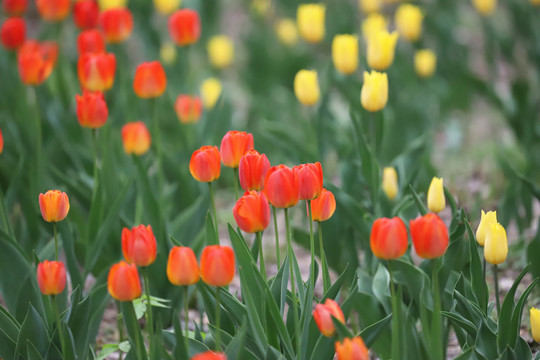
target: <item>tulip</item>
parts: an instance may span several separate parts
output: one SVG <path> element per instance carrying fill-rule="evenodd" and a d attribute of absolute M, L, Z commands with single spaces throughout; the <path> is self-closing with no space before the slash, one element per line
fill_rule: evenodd
<path fill-rule="evenodd" d="M 100 30 L 96 29 L 92 29 L 88 30 L 85 30 L 80 33 L 77 38 L 77 47 L 79 55 L 80 56 L 85 53 L 100 53 L 105 52 L 105 39 L 103 34 Z"/>
<path fill-rule="evenodd" d="M 337 355 L 337 360 L 369 360 L 369 354 L 368 350 L 363 341 L 359 336 L 352 339 L 346 337 L 342 342 L 336 341 L 335 344 L 335 351 Z"/>
<path fill-rule="evenodd" d="M 2 132 L 0 129 L 0 155 L 3 151 L 4 147 L 4 141 Z"/>
<path fill-rule="evenodd" d="M 191 358 L 191 360 L 227 360 L 227 358 L 225 354 L 220 352 L 206 351 L 208 352 L 201 353 L 196 355 Z"/>
<path fill-rule="evenodd" d="M 130 230 L 127 228 L 123 228 L 122 233 L 122 249 L 124 257 L 128 263 L 143 267 L 151 265 L 155 261 L 157 254 L 157 245 L 156 240 L 150 225 L 146 226 L 141 224 L 141 225 L 134 227 Z"/>
<path fill-rule="evenodd" d="M 356 35 L 336 35 L 333 40 L 332 45 L 332 58 L 334 66 L 338 71 L 344 74 L 350 74 L 356 71 L 358 64 L 358 40 Z"/>
<path fill-rule="evenodd" d="M 167 265 L 167 276 L 172 285 L 183 286 L 193 285 L 199 281 L 199 269 L 196 257 L 192 249 L 188 247 L 175 246 L 170 250 Z"/>
<path fill-rule="evenodd" d="M 102 11 L 105 11 L 111 9 L 118 8 L 122 8 L 126 7 L 127 1 L 128 0 L 98 0 L 99 6 Z"/>
<path fill-rule="evenodd" d="M 160 57 L 161 61 L 167 65 L 172 65 L 176 61 L 177 55 L 176 47 L 173 43 L 169 42 L 163 44 L 160 49 Z"/>
<path fill-rule="evenodd" d="M 233 249 L 228 246 L 211 245 L 205 247 L 201 255 L 200 264 L 200 274 L 202 279 L 206 284 L 219 287 L 229 285 L 233 279 L 235 272 L 235 257 Z"/>
<path fill-rule="evenodd" d="M 260 154 L 255 150 L 249 150 L 241 157 L 239 165 L 239 178 L 241 187 L 246 191 L 255 190 L 260 191 L 264 189 L 264 182 L 266 174 L 270 168 L 270 163 L 265 154 Z"/>
<path fill-rule="evenodd" d="M 297 13 L 297 25 L 300 34 L 305 41 L 312 43 L 317 43 L 321 42 L 325 34 L 325 6 L 322 4 L 302 4 L 298 6 Z"/>
<path fill-rule="evenodd" d="M 220 97 L 222 92 L 222 84 L 219 79 L 213 78 L 208 78 L 202 83 L 201 88 L 201 92 L 202 96 L 203 104 L 206 109 L 212 109 Z"/>
<path fill-rule="evenodd" d="M 428 191 L 427 198 L 427 202 L 429 210 L 435 213 L 438 213 L 445 209 L 446 204 L 443 183 L 443 179 L 439 178 L 433 177 L 430 185 Z"/>
<path fill-rule="evenodd" d="M 539 6 L 540 4 L 540 0 L 530 0 L 530 3 L 535 6 Z"/>
<path fill-rule="evenodd" d="M 480 246 L 484 246 L 488 230 L 492 224 L 497 224 L 497 218 L 496 211 L 489 211 L 486 213 L 481 209 L 481 219 L 478 227 L 476 233 L 476 240 Z"/>
<path fill-rule="evenodd" d="M 397 195 L 399 190 L 398 185 L 398 176 L 395 167 L 386 167 L 383 169 L 382 184 L 382 188 L 387 197 L 392 201 Z"/>
<path fill-rule="evenodd" d="M 201 115 L 202 111 L 202 104 L 201 99 L 197 96 L 179 95 L 175 102 L 175 111 L 180 122 L 184 124 L 197 123 Z"/>
<path fill-rule="evenodd" d="M 530 319 L 532 336 L 533 338 L 537 343 L 540 342 L 540 310 L 537 309 L 533 307 L 531 307 L 530 312 Z"/>
<path fill-rule="evenodd" d="M 493 223 L 488 226 L 486 233 L 484 247 L 484 256 L 487 262 L 494 265 L 498 265 L 502 263 L 506 260 L 508 252 L 507 236 L 504 228 L 501 224 L 497 223 Z"/>
<path fill-rule="evenodd" d="M 483 16 L 488 16 L 492 14 L 495 10 L 497 5 L 497 0 L 472 0 L 472 2 L 477 11 Z"/>
<path fill-rule="evenodd" d="M 220 149 L 221 159 L 224 165 L 228 167 L 234 168 L 238 168 L 241 159 L 246 153 L 248 151 L 253 149 L 253 134 L 240 131 L 228 131 L 222 139 Z"/>
<path fill-rule="evenodd" d="M 366 40 L 377 34 L 382 31 L 386 30 L 387 26 L 387 23 L 383 15 L 377 13 L 373 13 L 368 16 L 362 23 L 362 33 L 365 40 Z"/>
<path fill-rule="evenodd" d="M 139 121 L 135 122 L 131 122 L 126 124 L 122 127 L 122 138 L 124 150 L 127 154 L 131 154 L 140 155 L 145 154 L 149 150 L 151 143 L 151 136 L 149 131 L 147 127 L 144 122 Z"/>
<path fill-rule="evenodd" d="M 73 13 L 73 18 L 76 25 L 80 29 L 89 29 L 94 28 L 98 25 L 99 11 L 99 6 L 95 0 L 79 0 L 74 4 Z"/>
<path fill-rule="evenodd" d="M 215 146 L 203 146 L 195 151 L 192 155 L 189 166 L 190 173 L 197 181 L 204 182 L 211 182 L 217 180 L 220 175 L 221 165 L 219 149 Z"/>
<path fill-rule="evenodd" d="M 409 222 L 409 225 L 411 236 L 416 253 L 422 258 L 427 259 L 433 259 L 444 255 L 448 246 L 449 240 L 448 230 L 444 222 L 435 213 L 430 213 Z"/>
<path fill-rule="evenodd" d="M 39 85 L 45 81 L 50 75 L 52 72 L 58 56 L 58 45 L 53 42 L 46 42 L 40 43 L 35 40 L 26 40 L 19 49 L 17 53 L 18 70 L 22 82 L 27 85 Z"/>
<path fill-rule="evenodd" d="M 114 44 L 124 42 L 131 34 L 134 26 L 132 13 L 126 8 L 114 8 L 103 11 L 100 15 L 99 20 L 99 25 L 105 36 L 106 42 Z"/>
<path fill-rule="evenodd" d="M 43 295 L 57 295 L 63 292 L 65 288 L 66 284 L 66 274 L 65 267 L 63 263 L 58 261 L 50 261 L 46 260 L 38 264 L 37 269 L 37 279 L 40 290 Z"/>
<path fill-rule="evenodd" d="M 6 20 L 2 25 L 0 31 L 0 38 L 3 46 L 8 50 L 15 50 L 24 44 L 26 36 L 26 24 L 23 18 L 15 17 L 11 17 Z"/>
<path fill-rule="evenodd" d="M 251 8 L 257 15 L 262 16 L 266 15 L 267 14 L 271 4 L 271 0 L 252 0 L 251 4 Z"/>
<path fill-rule="evenodd" d="M 373 253 L 377 258 L 388 260 L 396 259 L 402 256 L 406 253 L 408 246 L 408 238 L 407 229 L 402 220 L 398 216 L 391 219 L 387 218 L 378 218 L 373 224 L 370 236 L 370 246 Z"/>
<path fill-rule="evenodd" d="M 321 222 L 327 220 L 331 218 L 336 209 L 336 201 L 334 196 L 332 192 L 328 190 L 323 188 L 320 194 L 316 199 L 312 200 L 312 220 Z"/>
<path fill-rule="evenodd" d="M 415 68 L 416 73 L 420 76 L 424 78 L 430 77 L 434 74 L 436 67 L 436 60 L 437 62 L 436 56 L 434 52 L 428 49 L 418 50 L 415 54 L 414 60 Z"/>
<path fill-rule="evenodd" d="M 133 85 L 134 90 L 137 96 L 144 99 L 160 97 L 163 94 L 166 88 L 167 80 L 165 72 L 160 62 L 158 61 L 153 61 L 151 62 L 145 62 L 139 65 L 136 69 Z"/>
<path fill-rule="evenodd" d="M 139 276 L 137 268 L 134 264 L 129 264 L 124 261 L 120 261 L 120 262 L 112 266 L 109 272 L 107 284 L 108 291 L 113 298 L 119 301 L 131 301 L 140 297 L 142 292 Z"/>
<path fill-rule="evenodd" d="M 172 14 L 169 18 L 168 25 L 169 34 L 174 43 L 180 46 L 190 45 L 197 42 L 201 33 L 201 24 L 198 12 L 191 9 L 181 9 Z"/>
<path fill-rule="evenodd" d="M 237 201 L 233 209 L 233 215 L 239 228 L 247 233 L 254 233 L 263 231 L 268 227 L 270 219 L 270 209 L 268 201 L 264 193 L 259 193 L 253 190 L 254 191 L 248 191 L 241 197 Z"/>
<path fill-rule="evenodd" d="M 53 22 L 60 21 L 66 18 L 69 14 L 71 4 L 71 0 L 36 0 L 36 7 L 40 15 L 43 20 Z"/>
<path fill-rule="evenodd" d="M 26 11 L 27 7 L 27 0 L 2 0 L 2 8 L 6 15 L 11 16 L 16 16 L 21 15 Z"/>
<path fill-rule="evenodd" d="M 373 13 L 378 12 L 381 10 L 382 6 L 382 1 L 380 0 L 359 0 L 359 6 L 364 13 L 369 14 Z"/>
<path fill-rule="evenodd" d="M 293 171 L 296 175 L 298 180 L 299 190 L 299 200 L 311 200 L 315 199 L 319 196 L 322 191 L 323 185 L 323 171 L 320 162 L 312 163 L 304 164 L 293 167 Z"/>
<path fill-rule="evenodd" d="M 264 192 L 269 202 L 274 206 L 278 208 L 288 208 L 296 205 L 299 200 L 299 185 L 297 175 L 292 169 L 284 165 L 279 165 L 270 168 L 266 175 L 265 181 Z"/>
<path fill-rule="evenodd" d="M 280 41 L 284 44 L 288 46 L 295 45 L 298 41 L 298 32 L 297 27 L 294 21 L 290 19 L 281 19 L 276 23 L 275 30 Z"/>
<path fill-rule="evenodd" d="M 311 106 L 317 103 L 320 96 L 320 91 L 317 76 L 317 72 L 314 70 L 301 70 L 297 72 L 294 81 L 294 91 L 297 98 L 300 103 L 307 106 Z"/>
<path fill-rule="evenodd" d="M 79 57 L 78 64 L 78 76 L 82 87 L 90 91 L 107 91 L 113 86 L 116 66 L 116 62 L 115 55 L 111 53 L 84 53 Z"/>
<path fill-rule="evenodd" d="M 395 21 L 397 29 L 402 36 L 406 39 L 410 41 L 416 41 L 420 37 L 422 30 L 422 25 L 423 15 L 420 9 L 416 6 L 408 4 L 403 4 L 398 7 L 395 14 Z"/>
<path fill-rule="evenodd" d="M 383 109 L 386 105 L 388 98 L 388 78 L 386 73 L 381 73 L 374 71 L 370 72 L 372 73 L 364 72 L 364 83 L 361 92 L 361 102 L 363 107 L 370 112 L 375 112 Z"/>
<path fill-rule="evenodd" d="M 76 95 L 77 111 L 77 117 L 80 124 L 83 127 L 96 129 L 102 127 L 106 122 L 108 115 L 108 108 L 103 95 L 101 92 L 91 93 L 93 92 L 84 91 L 82 96 Z"/>
<path fill-rule="evenodd" d="M 234 49 L 232 40 L 228 37 L 224 35 L 219 35 L 211 38 L 207 45 L 207 49 L 210 62 L 214 67 L 219 68 L 224 68 L 228 66 L 232 63 L 234 55 Z"/>
<path fill-rule="evenodd" d="M 342 311 L 338 304 L 332 299 L 327 299 L 324 304 L 317 304 L 313 314 L 314 319 L 321 333 L 326 337 L 332 337 L 336 331 L 332 318 L 333 317 L 340 321 L 341 323 L 345 324 L 345 319 Z"/>
<path fill-rule="evenodd" d="M 390 34 L 385 30 L 371 36 L 367 42 L 367 62 L 370 67 L 377 70 L 385 70 L 393 63 L 396 44 L 399 36 L 397 32 L 395 31 Z"/>
<path fill-rule="evenodd" d="M 163 15 L 169 15 L 179 7 L 181 2 L 180 0 L 154 0 L 154 5 L 157 11 Z"/>
<path fill-rule="evenodd" d="M 39 196 L 39 203 L 42 216 L 45 221 L 50 222 L 58 222 L 63 220 L 67 215 L 69 211 L 70 207 L 69 200 L 67 194 L 58 190 L 50 190 L 43 194 L 41 193 Z"/>

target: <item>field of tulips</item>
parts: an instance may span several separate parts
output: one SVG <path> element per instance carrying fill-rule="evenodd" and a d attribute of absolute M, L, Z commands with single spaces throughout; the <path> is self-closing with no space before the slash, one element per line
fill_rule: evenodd
<path fill-rule="evenodd" d="M 327 0 L 317 3 L 283 0 L 0 0 L 0 360 L 159 360 L 369 360 L 540 360 L 540 279 L 540 0 Z"/>

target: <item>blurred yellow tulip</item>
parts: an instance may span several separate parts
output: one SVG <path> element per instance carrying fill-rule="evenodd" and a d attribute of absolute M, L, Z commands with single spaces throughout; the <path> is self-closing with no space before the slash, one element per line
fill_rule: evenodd
<path fill-rule="evenodd" d="M 222 92 L 222 84 L 220 80 L 216 78 L 208 78 L 202 83 L 201 88 L 201 94 L 203 102 L 204 107 L 208 109 L 212 109 L 214 107 Z"/>
<path fill-rule="evenodd" d="M 251 7 L 255 13 L 256 13 L 261 16 L 263 16 L 267 14 L 271 4 L 271 0 L 252 0 Z"/>
<path fill-rule="evenodd" d="M 416 6 L 408 4 L 402 4 L 397 8 L 395 15 L 395 21 L 397 29 L 402 36 L 406 39 L 410 41 L 416 41 L 420 37 L 422 30 L 422 25 L 423 15 L 420 9 Z"/>
<path fill-rule="evenodd" d="M 368 16 L 362 23 L 362 32 L 363 36 L 366 41 L 372 36 L 378 33 L 387 29 L 387 22 L 383 15 L 377 13 L 373 13 Z"/>
<path fill-rule="evenodd" d="M 367 14 L 371 13 L 378 12 L 381 10 L 382 6 L 382 0 L 359 0 L 359 7 L 362 11 L 363 12 Z"/>
<path fill-rule="evenodd" d="M 388 98 L 388 79 L 387 74 L 374 71 L 370 72 L 372 73 L 364 72 L 364 81 L 361 92 L 361 102 L 363 107 L 367 110 L 371 112 L 382 110 L 386 105 Z"/>
<path fill-rule="evenodd" d="M 169 15 L 175 10 L 179 8 L 181 3 L 181 0 L 154 0 L 154 5 L 158 12 L 162 14 L 163 15 Z"/>
<path fill-rule="evenodd" d="M 506 260 L 508 252 L 507 236 L 504 227 L 498 223 L 489 225 L 487 230 L 484 247 L 484 256 L 487 262 L 494 265 L 497 265 L 502 263 Z"/>
<path fill-rule="evenodd" d="M 393 63 L 396 46 L 399 34 L 395 31 L 390 34 L 385 30 L 373 35 L 367 39 L 367 59 L 368 65 L 372 68 L 380 71 L 388 68 Z"/>
<path fill-rule="evenodd" d="M 334 66 L 337 70 L 344 74 L 350 74 L 356 71 L 358 64 L 358 39 L 356 35 L 336 35 L 333 40 L 332 45 L 332 58 Z"/>
<path fill-rule="evenodd" d="M 420 76 L 426 78 L 430 77 L 434 74 L 436 67 L 436 63 L 437 59 L 435 53 L 428 49 L 424 49 L 416 51 L 414 59 L 415 69 L 416 73 Z"/>
<path fill-rule="evenodd" d="M 479 13 L 484 16 L 488 16 L 492 14 L 495 10 L 497 5 L 497 0 L 472 0 L 472 2 L 474 6 Z"/>
<path fill-rule="evenodd" d="M 540 4 L 540 0 L 530 0 L 530 3 L 535 6 L 539 6 Z"/>
<path fill-rule="evenodd" d="M 533 307 L 530 310 L 530 320 L 532 336 L 534 340 L 538 343 L 540 342 L 540 310 L 537 309 Z"/>
<path fill-rule="evenodd" d="M 302 4 L 298 6 L 297 13 L 297 23 L 299 32 L 302 38 L 308 42 L 313 43 L 321 42 L 325 34 L 325 6 L 322 4 Z"/>
<path fill-rule="evenodd" d="M 382 184 L 382 188 L 387 197 L 392 200 L 397 196 L 398 192 L 398 175 L 396 169 L 393 167 L 386 167 L 383 169 Z"/>
<path fill-rule="evenodd" d="M 289 46 L 294 45 L 298 42 L 298 33 L 296 24 L 293 20 L 289 19 L 282 19 L 277 22 L 275 29 L 278 37 L 280 41 L 284 44 Z"/>
<path fill-rule="evenodd" d="M 317 73 L 315 70 L 300 70 L 296 75 L 294 81 L 294 91 L 298 101 L 304 105 L 309 106 L 316 104 L 320 96 L 320 92 L 319 87 Z"/>
<path fill-rule="evenodd" d="M 177 50 L 175 44 L 171 43 L 172 42 L 167 42 L 162 45 L 160 49 L 160 58 L 163 63 L 167 65 L 170 65 L 174 63 L 177 57 Z"/>
<path fill-rule="evenodd" d="M 234 48 L 232 40 L 228 36 L 224 35 L 218 35 L 211 38 L 208 43 L 207 48 L 209 58 L 210 62 L 214 67 L 219 68 L 224 68 L 228 66 L 232 63 L 234 56 Z"/>
<path fill-rule="evenodd" d="M 438 213 L 445 209 L 446 204 L 443 183 L 443 179 L 441 178 L 433 177 L 430 185 L 428 191 L 427 198 L 427 202 L 429 210 L 435 213 Z"/>
<path fill-rule="evenodd" d="M 127 6 L 127 0 L 98 0 L 98 3 L 101 11 L 103 11 L 114 8 L 123 8 Z"/>
<path fill-rule="evenodd" d="M 484 246 L 487 233 L 489 227 L 493 224 L 497 224 L 497 216 L 495 211 L 489 211 L 486 213 L 481 209 L 481 219 L 478 227 L 476 233 L 476 239 L 480 246 Z"/>

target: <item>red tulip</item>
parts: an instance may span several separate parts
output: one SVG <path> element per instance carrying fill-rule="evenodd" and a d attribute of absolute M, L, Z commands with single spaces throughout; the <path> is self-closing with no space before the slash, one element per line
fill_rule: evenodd
<path fill-rule="evenodd" d="M 100 53 L 105 52 L 105 39 L 103 34 L 100 30 L 96 29 L 92 29 L 83 31 L 78 35 L 77 40 L 77 47 L 79 55 L 86 53 Z"/>
<path fill-rule="evenodd" d="M 188 247 L 175 246 L 170 251 L 167 266 L 167 277 L 172 284 L 182 286 L 193 285 L 199 281 L 199 269 L 196 257 L 192 249 Z"/>
<path fill-rule="evenodd" d="M 269 202 L 274 206 L 278 208 L 286 208 L 294 206 L 299 202 L 299 189 L 297 175 L 288 167 L 284 165 L 279 165 L 270 168 L 266 175 L 265 181 L 264 192 Z"/>
<path fill-rule="evenodd" d="M 199 119 L 201 115 L 202 111 L 202 104 L 201 99 L 197 96 L 179 95 L 175 102 L 175 110 L 178 118 L 183 124 L 196 123 Z"/>
<path fill-rule="evenodd" d="M 43 20 L 48 21 L 60 21 L 66 18 L 69 14 L 70 9 L 71 5 L 71 0 L 36 0 L 36 6 L 39 13 Z"/>
<path fill-rule="evenodd" d="M 211 351 L 206 351 L 208 352 L 201 353 L 196 355 L 191 358 L 191 360 L 227 360 L 227 356 L 223 353 L 219 353 Z"/>
<path fill-rule="evenodd" d="M 24 19 L 17 17 L 11 17 L 5 21 L 2 25 L 0 32 L 0 36 L 2 44 L 6 49 L 10 50 L 14 50 L 20 47 L 24 43 L 26 36 L 26 25 Z"/>
<path fill-rule="evenodd" d="M 318 197 L 322 191 L 323 185 L 323 173 L 321 164 L 318 162 L 316 163 L 312 163 L 304 164 L 293 167 L 293 172 L 295 172 L 298 178 L 299 190 L 299 200 L 312 200 Z"/>
<path fill-rule="evenodd" d="M 73 18 L 76 25 L 80 29 L 89 29 L 94 28 L 98 25 L 99 11 L 99 6 L 95 0 L 79 0 L 75 2 L 73 10 Z"/>
<path fill-rule="evenodd" d="M 155 261 L 157 253 L 157 244 L 151 226 L 141 225 L 134 227 L 130 230 L 127 228 L 123 228 L 122 233 L 122 249 L 124 257 L 128 263 L 134 264 L 138 266 L 149 266 Z"/>
<path fill-rule="evenodd" d="M 199 15 L 195 10 L 187 9 L 178 10 L 169 17 L 168 24 L 169 33 L 172 40 L 178 45 L 183 46 L 193 44 L 198 41 L 201 33 L 201 25 Z"/>
<path fill-rule="evenodd" d="M 4 12 L 9 16 L 14 16 L 21 15 L 26 11 L 27 7 L 27 0 L 2 0 L 2 7 Z"/>
<path fill-rule="evenodd" d="M 411 219 L 409 226 L 414 247 L 417 254 L 424 259 L 433 259 L 441 256 L 445 253 L 449 243 L 449 239 L 448 230 L 444 222 L 440 218 L 439 216 L 433 213 L 429 213 L 412 221 Z"/>
<path fill-rule="evenodd" d="M 151 136 L 149 131 L 144 122 L 139 121 L 125 124 L 122 128 L 122 134 L 123 146 L 126 153 L 129 154 L 141 155 L 145 153 L 149 150 L 151 143 Z"/>
<path fill-rule="evenodd" d="M 129 264 L 124 261 L 120 261 L 120 262 L 112 266 L 108 275 L 107 287 L 110 294 L 113 298 L 119 301 L 131 301 L 140 297 L 142 292 L 139 276 L 137 268 L 134 264 Z"/>
<path fill-rule="evenodd" d="M 228 131 L 222 139 L 220 149 L 221 157 L 222 161 L 225 166 L 233 168 L 238 168 L 241 157 L 248 151 L 253 149 L 253 134 L 239 131 Z"/>
<path fill-rule="evenodd" d="M 368 350 L 363 341 L 361 337 L 357 336 L 352 339 L 346 337 L 343 342 L 335 341 L 335 349 L 337 356 L 337 360 L 369 360 L 369 354 Z"/>
<path fill-rule="evenodd" d="M 2 132 L 0 129 L 0 155 L 3 151 L 4 145 L 4 141 Z"/>
<path fill-rule="evenodd" d="M 247 191 L 244 195 L 238 199 L 233 209 L 233 214 L 239 228 L 245 232 L 252 233 L 263 231 L 268 227 L 270 220 L 270 209 L 268 201 L 264 193 L 259 193 L 255 191 Z"/>
<path fill-rule="evenodd" d="M 255 150 L 250 150 L 244 154 L 240 160 L 239 167 L 239 176 L 241 187 L 246 191 L 254 190 L 261 191 L 264 189 L 264 182 L 266 174 L 270 168 L 270 163 L 265 154 L 260 154 Z"/>
<path fill-rule="evenodd" d="M 200 261 L 200 274 L 203 281 L 207 284 L 213 286 L 227 286 L 232 282 L 235 272 L 235 258 L 233 249 L 228 246 L 210 245 L 212 246 L 206 246 L 203 250 Z"/>
<path fill-rule="evenodd" d="M 63 263 L 58 261 L 50 261 L 46 260 L 38 264 L 37 271 L 37 279 L 40 290 L 44 295 L 56 295 L 62 293 L 65 288 L 66 284 L 66 274 L 65 267 Z"/>
<path fill-rule="evenodd" d="M 145 99 L 158 97 L 162 95 L 166 88 L 167 80 L 165 72 L 160 62 L 158 61 L 153 61 L 151 62 L 144 62 L 137 67 L 135 74 L 133 86 L 135 92 L 138 97 Z"/>
<path fill-rule="evenodd" d="M 311 206 L 312 208 L 312 220 L 322 222 L 320 221 L 325 221 L 331 218 L 336 209 L 336 201 L 333 193 L 328 190 L 323 188 L 320 195 L 316 199 L 312 200 Z"/>
<path fill-rule="evenodd" d="M 77 117 L 79 122 L 82 127 L 91 128 L 98 128 L 104 125 L 108 116 L 108 108 L 103 95 L 101 92 L 91 93 L 93 92 L 84 91 L 82 96 L 76 94 L 77 112 Z"/>
<path fill-rule="evenodd" d="M 82 87 L 90 91 L 107 91 L 113 86 L 116 66 L 116 62 L 115 55 L 110 53 L 84 53 L 79 57 L 78 64 L 78 76 Z"/>
<path fill-rule="evenodd" d="M 314 319 L 320 331 L 324 336 L 328 337 L 332 337 L 336 331 L 332 318 L 333 317 L 340 321 L 341 323 L 345 323 L 344 315 L 339 305 L 333 300 L 327 299 L 324 305 L 318 303 L 313 313 Z"/>
<path fill-rule="evenodd" d="M 387 218 L 378 218 L 373 224 L 370 237 L 370 244 L 373 254 L 378 258 L 387 260 L 396 259 L 404 255 L 408 247 L 408 238 L 407 229 L 402 220 L 398 216 L 391 219 Z"/>
<path fill-rule="evenodd" d="M 219 178 L 220 174 L 220 166 L 221 166 L 219 149 L 215 146 L 203 146 L 192 154 L 189 166 L 190 173 L 197 181 L 204 182 L 211 182 Z"/>
<path fill-rule="evenodd" d="M 42 216 L 45 221 L 50 222 L 58 222 L 63 220 L 67 215 L 69 211 L 70 207 L 69 200 L 67 194 L 58 190 L 50 190 L 43 194 L 41 193 L 39 196 L 39 204 Z"/>
<path fill-rule="evenodd" d="M 27 85 L 39 85 L 45 81 L 50 75 L 52 72 L 58 56 L 58 45 L 53 42 L 46 42 L 40 43 L 35 40 L 26 40 L 17 52 L 18 70 L 22 82 Z"/>
<path fill-rule="evenodd" d="M 134 26 L 132 13 L 126 8 L 114 8 L 103 11 L 100 15 L 99 20 L 100 27 L 105 35 L 105 38 L 108 43 L 119 43 L 125 41 L 131 34 Z"/>

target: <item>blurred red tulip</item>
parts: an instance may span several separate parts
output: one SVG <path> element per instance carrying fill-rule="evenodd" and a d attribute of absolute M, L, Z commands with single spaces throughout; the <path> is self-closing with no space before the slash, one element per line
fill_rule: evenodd
<path fill-rule="evenodd" d="M 220 175 L 221 163 L 219 149 L 215 146 L 204 146 L 195 151 L 192 155 L 189 166 L 190 173 L 197 181 L 204 182 L 211 182 L 218 179 Z"/>
<path fill-rule="evenodd" d="M 144 122 L 139 121 L 137 122 L 132 122 L 125 124 L 122 128 L 122 134 L 123 146 L 126 153 L 129 154 L 141 155 L 145 153 L 149 150 L 151 143 L 151 136 L 149 131 Z"/>
<path fill-rule="evenodd" d="M 80 29 L 89 29 L 97 27 L 98 23 L 99 13 L 99 6 L 95 0 L 79 0 L 75 2 L 73 10 L 73 19 L 76 25 Z"/>
<path fill-rule="evenodd" d="M 373 224 L 370 237 L 370 244 L 373 254 L 378 258 L 387 260 L 396 259 L 404 255 L 408 247 L 408 238 L 407 229 L 402 220 L 398 216 L 391 219 L 387 218 L 378 218 Z"/>
<path fill-rule="evenodd" d="M 116 63 L 115 55 L 111 53 L 84 53 L 79 57 L 78 64 L 78 76 L 82 87 L 87 90 L 92 91 L 107 91 L 113 86 L 115 77 Z"/>
<path fill-rule="evenodd" d="M 189 360 L 227 360 L 227 358 L 225 354 L 211 351 L 206 351 L 208 352 L 201 353 L 194 356 Z"/>
<path fill-rule="evenodd" d="M 9 16 L 14 16 L 21 15 L 26 11 L 27 7 L 27 0 L 2 0 L 2 7 L 4 12 Z"/>
<path fill-rule="evenodd" d="M 211 245 L 205 247 L 201 255 L 200 264 L 200 274 L 203 281 L 207 284 L 213 286 L 226 286 L 230 284 L 233 279 L 235 272 L 235 257 L 233 249 L 228 246 Z"/>
<path fill-rule="evenodd" d="M 41 213 L 44 220 L 48 222 L 58 222 L 63 220 L 67 215 L 69 211 L 70 207 L 69 200 L 67 194 L 58 190 L 49 190 L 44 194 L 40 193 L 39 198 L 39 204 Z"/>
<path fill-rule="evenodd" d="M 318 197 L 322 191 L 323 185 L 323 171 L 320 162 L 315 163 L 303 164 L 293 167 L 293 171 L 297 175 L 299 188 L 299 200 L 312 200 Z"/>
<path fill-rule="evenodd" d="M 110 270 L 108 276 L 107 285 L 109 294 L 115 299 L 119 301 L 131 301 L 140 297 L 142 292 L 139 275 L 136 266 L 133 264 L 129 264 L 124 261 L 120 261 L 119 263 L 113 265 Z"/>
<path fill-rule="evenodd" d="M 167 264 L 167 277 L 172 284 L 180 286 L 186 286 L 195 284 L 199 281 L 200 275 L 198 264 L 194 253 L 192 249 L 188 247 L 175 246 L 170 251 Z"/>
<path fill-rule="evenodd" d="M 175 102 L 175 109 L 177 116 L 181 123 L 186 124 L 192 123 L 196 123 L 199 119 L 201 115 L 202 111 L 202 104 L 201 99 L 197 96 L 179 95 Z"/>
<path fill-rule="evenodd" d="M 77 117 L 79 122 L 82 127 L 91 128 L 98 128 L 103 126 L 106 122 L 108 115 L 108 108 L 102 92 L 94 92 L 84 91 L 82 96 L 76 94 L 77 112 Z"/>
<path fill-rule="evenodd" d="M 158 61 L 153 61 L 151 62 L 145 62 L 139 65 L 136 69 L 133 86 L 135 92 L 138 97 L 145 99 L 158 97 L 162 95 L 166 88 L 167 80 L 165 72 L 160 62 Z"/>
<path fill-rule="evenodd" d="M 69 15 L 71 4 L 71 0 L 36 0 L 36 6 L 39 13 L 43 20 L 48 21 L 60 21 L 64 19 Z"/>
<path fill-rule="evenodd" d="M 446 252 L 449 242 L 448 230 L 445 223 L 441 220 L 439 216 L 433 213 L 429 213 L 410 221 L 409 227 L 414 247 L 417 254 L 424 259 L 431 259 L 440 257 Z"/>
<path fill-rule="evenodd" d="M 37 279 L 40 290 L 44 295 L 57 295 L 63 292 L 65 288 L 66 284 L 66 274 L 65 267 L 63 263 L 58 261 L 50 261 L 46 260 L 38 264 L 37 269 Z"/>
<path fill-rule="evenodd" d="M 314 319 L 320 331 L 323 335 L 327 337 L 331 337 L 335 334 L 336 330 L 332 318 L 332 316 L 338 320 L 342 323 L 345 323 L 344 315 L 339 305 L 335 301 L 331 299 L 327 299 L 324 304 L 317 304 L 313 314 Z"/>
<path fill-rule="evenodd" d="M 100 53 L 105 52 L 105 39 L 103 34 L 100 30 L 96 29 L 88 29 L 90 30 L 85 30 L 80 33 L 77 38 L 77 47 L 79 56 L 85 53 Z"/>
<path fill-rule="evenodd" d="M 146 226 L 141 224 L 141 225 L 132 228 L 131 230 L 127 228 L 123 228 L 122 233 L 122 249 L 124 257 L 128 263 L 143 267 L 151 265 L 155 261 L 157 254 L 157 245 L 156 240 L 150 225 Z"/>
<path fill-rule="evenodd" d="M 270 163 L 265 154 L 260 154 L 255 150 L 248 150 L 241 158 L 239 164 L 239 178 L 241 187 L 246 191 L 254 190 L 261 191 L 264 189 L 264 183 L 266 174 L 270 168 Z"/>
<path fill-rule="evenodd" d="M 114 8 L 103 11 L 100 15 L 99 20 L 99 24 L 105 36 L 106 41 L 109 43 L 120 43 L 127 39 L 131 34 L 134 26 L 132 13 L 126 8 Z"/>
<path fill-rule="evenodd" d="M 268 201 L 264 193 L 259 193 L 256 191 L 247 191 L 244 195 L 238 199 L 233 209 L 233 215 L 240 229 L 248 233 L 254 233 L 263 231 L 268 227 L 270 220 L 270 209 Z"/>
<path fill-rule="evenodd" d="M 35 40 L 26 40 L 17 52 L 18 70 L 22 82 L 27 85 L 39 85 L 45 81 L 50 75 L 52 72 L 58 56 L 58 45 L 54 42 L 46 42 L 40 43 Z"/>
<path fill-rule="evenodd" d="M 0 31 L 0 36 L 2 44 L 6 49 L 11 50 L 15 50 L 21 46 L 24 42 L 26 37 L 26 24 L 23 18 L 15 17 L 11 17 L 6 20 L 2 25 Z"/>
<path fill-rule="evenodd" d="M 311 206 L 312 208 L 312 220 L 322 222 L 320 221 L 325 221 L 331 218 L 336 209 L 336 201 L 333 193 L 328 190 L 323 188 L 321 193 L 316 199 L 312 200 Z"/>
<path fill-rule="evenodd" d="M 264 192 L 269 202 L 274 206 L 278 208 L 286 208 L 294 206 L 299 202 L 299 189 L 297 175 L 288 167 L 284 165 L 279 165 L 270 168 L 266 175 L 265 181 Z"/>
<path fill-rule="evenodd" d="M 178 10 L 169 17 L 168 24 L 169 33 L 171 38 L 176 44 L 181 46 L 193 44 L 198 41 L 201 33 L 201 22 L 197 11 L 189 9 Z"/>
<path fill-rule="evenodd" d="M 0 155 L 3 151 L 4 145 L 4 141 L 2 132 L 0 129 Z"/>

